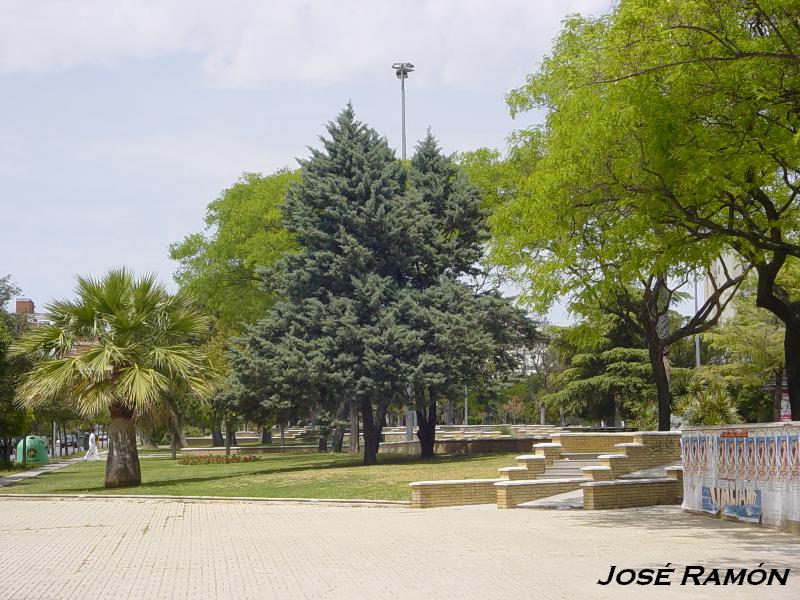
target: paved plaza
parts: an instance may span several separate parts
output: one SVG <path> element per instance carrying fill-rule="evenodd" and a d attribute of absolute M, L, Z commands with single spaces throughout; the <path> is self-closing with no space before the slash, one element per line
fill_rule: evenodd
<path fill-rule="evenodd" d="M 0 537 L 4 551 L 0 573 L 0 599 L 130 598 L 134 599 L 299 598 L 460 598 L 580 599 L 593 598 L 800 598 L 800 538 L 789 534 L 683 514 L 676 506 L 595 512 L 531 509 L 501 510 L 485 506 L 418 510 L 401 507 L 359 507 L 232 501 L 195 502 L 145 499 L 0 499 Z M 676 580 L 671 587 L 599 586 L 594 582 L 607 575 L 611 564 L 624 568 L 658 568 L 669 562 L 680 570 L 689 563 L 711 567 L 792 568 L 788 586 L 681 587 Z"/>

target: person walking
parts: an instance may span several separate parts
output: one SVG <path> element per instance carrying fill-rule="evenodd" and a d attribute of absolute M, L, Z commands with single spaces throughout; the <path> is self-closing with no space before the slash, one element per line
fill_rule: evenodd
<path fill-rule="evenodd" d="M 87 459 L 96 460 L 100 459 L 99 452 L 96 443 L 96 439 L 95 428 L 91 428 L 91 431 L 89 437 L 89 448 L 86 454 L 83 459 L 85 462 Z"/>

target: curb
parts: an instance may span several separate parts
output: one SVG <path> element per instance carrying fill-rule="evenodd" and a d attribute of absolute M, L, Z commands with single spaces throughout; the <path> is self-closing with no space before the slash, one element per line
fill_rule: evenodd
<path fill-rule="evenodd" d="M 55 499 L 62 500 L 111 500 L 115 499 L 138 500 L 167 500 L 187 502 L 248 502 L 270 504 L 311 504 L 325 506 L 340 506 L 385 508 L 410 507 L 411 501 L 400 501 L 357 499 L 280 498 L 239 497 L 205 496 L 144 495 L 128 494 L 21 494 L 0 493 L 0 499 L 51 500 Z"/>

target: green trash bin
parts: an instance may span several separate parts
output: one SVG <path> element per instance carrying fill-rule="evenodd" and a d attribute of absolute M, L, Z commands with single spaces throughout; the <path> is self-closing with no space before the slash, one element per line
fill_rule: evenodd
<path fill-rule="evenodd" d="M 23 450 L 23 443 L 25 443 L 25 451 L 27 455 L 27 464 L 47 464 L 49 460 L 47 449 L 47 444 L 40 436 L 27 436 L 26 440 L 20 440 L 17 445 L 16 460 L 17 464 L 22 464 Z"/>

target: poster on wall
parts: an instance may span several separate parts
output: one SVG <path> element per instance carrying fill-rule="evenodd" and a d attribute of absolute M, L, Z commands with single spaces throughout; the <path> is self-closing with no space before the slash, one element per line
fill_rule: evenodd
<path fill-rule="evenodd" d="M 693 428 L 685 428 L 681 440 L 684 469 L 684 508 L 723 516 L 742 521 L 776 525 L 782 525 L 789 521 L 800 522 L 800 422 Z"/>

